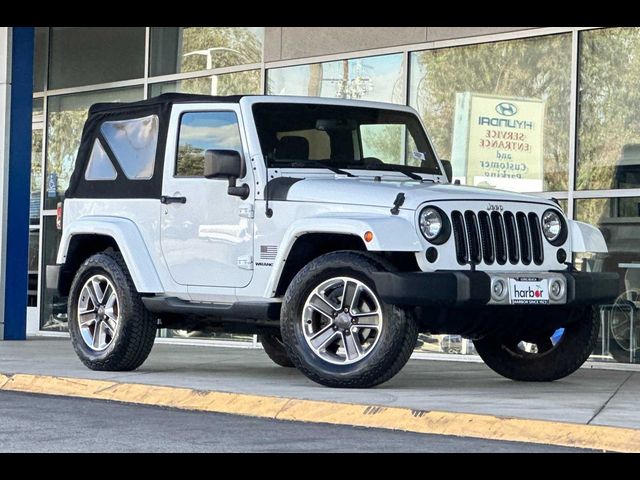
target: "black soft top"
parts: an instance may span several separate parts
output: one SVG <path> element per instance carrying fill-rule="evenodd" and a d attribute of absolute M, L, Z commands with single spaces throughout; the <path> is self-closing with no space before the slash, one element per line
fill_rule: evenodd
<path fill-rule="evenodd" d="M 147 100 L 132 102 L 97 103 L 91 106 L 83 130 L 81 142 L 77 154 L 74 170 L 71 176 L 65 198 L 159 198 L 161 193 L 164 156 L 171 110 L 174 104 L 197 103 L 238 103 L 242 96 L 215 96 L 174 93 L 167 93 Z M 104 122 L 139 118 L 156 114 L 159 122 L 155 164 L 152 177 L 147 180 L 131 180 L 127 178 L 108 143 L 101 133 L 100 128 Z M 95 142 L 99 142 L 111 161 L 117 173 L 116 179 L 112 181 L 86 181 L 84 175 Z"/>
<path fill-rule="evenodd" d="M 203 103 L 207 102 L 216 103 L 238 103 L 244 95 L 222 96 L 216 96 L 196 94 L 174 93 L 166 93 L 146 100 L 132 102 L 115 102 L 97 103 L 92 105 L 89 110 L 89 115 L 107 112 L 129 110 L 138 110 L 147 108 L 152 109 L 156 107 L 170 106 L 177 103 Z"/>

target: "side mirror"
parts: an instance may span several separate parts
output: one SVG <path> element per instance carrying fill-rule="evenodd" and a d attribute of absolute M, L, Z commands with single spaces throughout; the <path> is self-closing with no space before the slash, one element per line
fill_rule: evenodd
<path fill-rule="evenodd" d="M 243 162 L 239 152 L 235 150 L 206 150 L 204 158 L 204 176 L 209 179 L 218 178 L 239 178 L 243 176 Z"/>
<path fill-rule="evenodd" d="M 228 195 L 237 196 L 244 200 L 249 196 L 250 190 L 248 185 L 236 186 L 237 179 L 243 177 L 245 173 L 244 162 L 239 152 L 235 150 L 225 150 L 217 149 L 215 150 L 206 150 L 204 157 L 204 177 L 208 179 L 227 178 L 229 183 L 228 190 Z"/>
<path fill-rule="evenodd" d="M 452 165 L 450 161 L 441 159 L 440 161 L 444 169 L 444 172 L 447 178 L 450 183 L 453 183 L 453 174 Z"/>

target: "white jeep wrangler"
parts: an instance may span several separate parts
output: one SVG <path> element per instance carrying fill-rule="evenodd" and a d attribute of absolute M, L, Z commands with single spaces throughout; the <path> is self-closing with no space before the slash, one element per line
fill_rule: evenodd
<path fill-rule="evenodd" d="M 388 104 L 315 98 L 264 96 L 218 97 L 170 94 L 140 102 L 125 104 L 96 104 L 91 108 L 64 204 L 63 231 L 56 265 L 47 266 L 47 284 L 68 298 L 69 329 L 74 347 L 83 364 L 94 370 L 130 370 L 142 365 L 151 350 L 157 328 L 258 333 L 267 354 L 279 365 L 296 367 L 315 382 L 334 387 L 371 387 L 392 378 L 408 361 L 420 332 L 457 334 L 472 339 L 480 356 L 494 371 L 514 380 L 549 381 L 570 375 L 590 356 L 600 327 L 592 307 L 615 298 L 618 284 L 616 274 L 575 272 L 571 263 L 574 252 L 607 251 L 604 239 L 596 228 L 566 219 L 557 203 L 538 197 L 450 184 L 451 165 L 437 158 L 420 119 L 412 108 Z"/>

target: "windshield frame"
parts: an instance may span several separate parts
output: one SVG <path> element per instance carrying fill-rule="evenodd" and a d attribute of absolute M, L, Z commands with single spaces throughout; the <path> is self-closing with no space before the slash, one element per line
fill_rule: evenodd
<path fill-rule="evenodd" d="M 376 169 L 374 165 L 369 165 L 368 167 L 351 164 L 347 165 L 336 163 L 335 166 L 343 170 L 350 171 L 359 176 L 383 176 L 387 174 L 396 174 L 408 171 L 419 175 L 424 179 L 433 180 L 439 183 L 448 183 L 442 164 L 422 120 L 415 110 L 407 106 L 376 102 L 313 97 L 298 97 L 266 96 L 264 97 L 246 97 L 242 99 L 243 111 L 251 116 L 253 120 L 251 124 L 253 130 L 254 145 L 259 149 L 254 153 L 258 153 L 264 158 L 264 165 L 266 169 L 307 170 L 317 171 L 322 168 L 310 160 L 308 166 L 300 166 L 300 162 L 292 161 L 296 166 L 284 164 L 277 165 L 269 164 L 268 156 L 262 150 L 262 145 L 259 131 L 258 118 L 254 114 L 254 107 L 263 104 L 293 104 L 326 105 L 338 107 L 372 109 L 387 111 L 392 115 L 407 116 L 410 122 L 404 122 L 411 131 L 412 126 L 418 130 L 417 135 L 421 136 L 425 146 L 423 154 L 434 160 L 437 171 L 427 172 L 417 166 L 387 163 L 381 164 L 381 169 Z M 354 158 L 354 163 L 360 160 Z"/>

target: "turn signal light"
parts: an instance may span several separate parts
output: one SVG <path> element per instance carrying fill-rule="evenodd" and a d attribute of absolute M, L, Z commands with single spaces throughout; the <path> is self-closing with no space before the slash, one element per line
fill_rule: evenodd
<path fill-rule="evenodd" d="M 372 241 L 374 236 L 372 232 L 370 231 L 366 231 L 364 235 L 364 239 L 366 242 L 370 242 Z"/>

